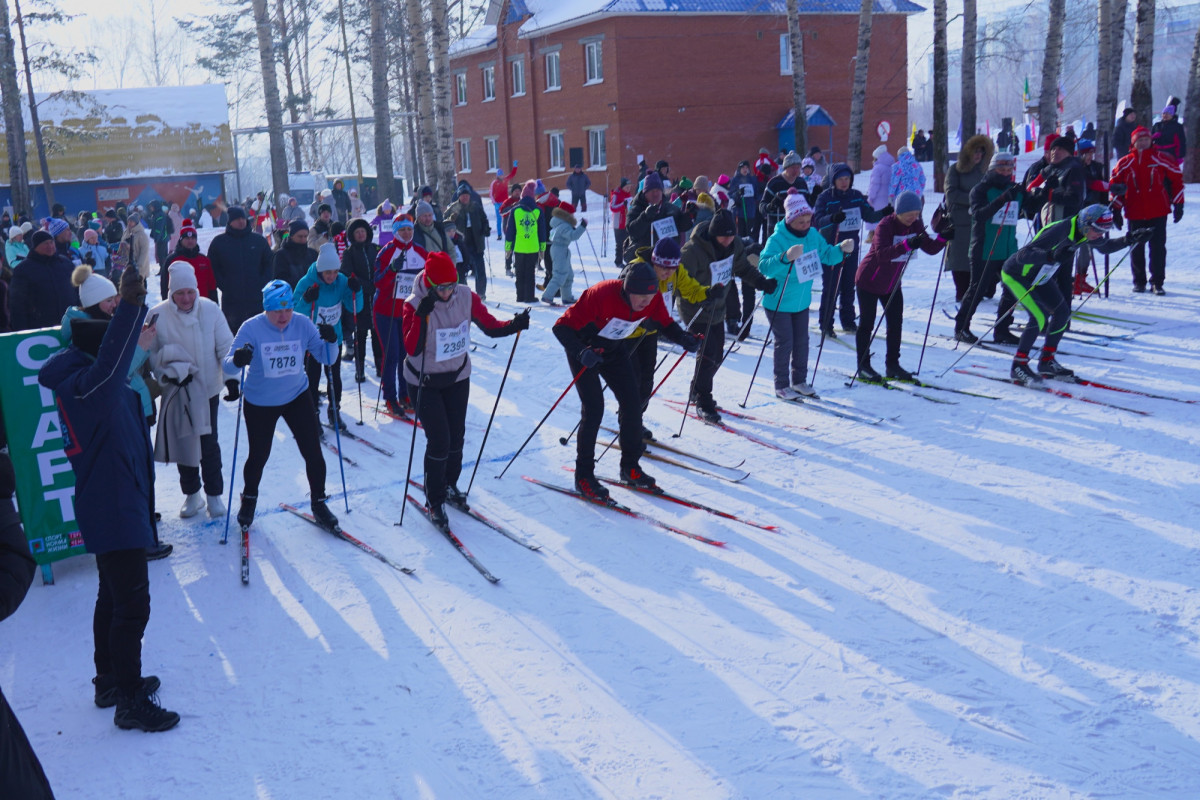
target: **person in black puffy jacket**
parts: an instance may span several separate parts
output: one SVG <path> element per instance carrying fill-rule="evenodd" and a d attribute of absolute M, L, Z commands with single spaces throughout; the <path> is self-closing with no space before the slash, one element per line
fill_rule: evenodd
<path fill-rule="evenodd" d="M 272 279 L 272 252 L 266 239 L 248 227 L 245 209 L 233 205 L 227 210 L 228 222 L 225 232 L 215 237 L 209 247 L 208 254 L 221 296 L 221 305 L 232 330 L 237 331 L 244 322 L 261 311 L 261 288 Z"/>

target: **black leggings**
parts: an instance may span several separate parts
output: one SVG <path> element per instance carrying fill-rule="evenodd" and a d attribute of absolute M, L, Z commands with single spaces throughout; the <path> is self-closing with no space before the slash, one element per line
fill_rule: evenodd
<path fill-rule="evenodd" d="M 876 322 L 877 304 L 882 304 L 886 310 L 885 316 L 886 332 L 886 351 L 885 364 L 898 365 L 902 332 L 903 310 L 903 295 L 900 287 L 896 287 L 891 294 L 878 295 L 859 287 L 857 291 L 858 295 L 860 316 L 856 338 L 857 359 L 860 366 L 870 363 L 870 345 Z"/>
<path fill-rule="evenodd" d="M 270 455 L 277 422 L 282 417 L 292 433 L 304 461 L 312 499 L 325 499 L 326 464 L 320 449 L 320 427 L 311 396 L 306 390 L 288 403 L 280 406 L 258 406 L 244 400 L 243 407 L 248 443 L 248 454 L 243 473 L 244 485 L 243 491 L 247 495 L 257 497 L 262 473 Z"/>
<path fill-rule="evenodd" d="M 150 593 L 145 549 L 137 548 L 97 554 L 96 561 L 99 578 L 99 589 L 93 617 L 94 659 L 97 676 L 112 676 L 121 691 L 132 695 L 141 685 L 141 661 L 142 639 L 150 614 Z"/>
<path fill-rule="evenodd" d="M 369 332 L 370 334 L 376 374 L 382 369 L 383 360 L 379 335 L 373 326 L 371 303 L 368 299 L 364 299 L 364 309 L 357 314 L 354 334 L 355 348 L 354 358 L 356 371 L 365 373 L 366 341 Z"/>
<path fill-rule="evenodd" d="M 456 485 L 461 474 L 465 433 L 465 418 L 469 401 L 470 381 L 463 379 L 445 388 L 437 388 L 428 384 L 420 389 L 417 416 L 422 424 L 426 438 L 424 465 L 425 476 L 424 483 L 427 502 L 431 505 L 445 503 L 447 485 Z M 409 383 L 409 396 L 416 402 L 418 395 L 418 385 Z"/>
<path fill-rule="evenodd" d="M 322 376 L 325 366 L 310 355 L 305 355 L 305 370 L 309 383 L 308 389 L 315 409 L 319 403 L 322 383 Z M 340 404 L 340 398 L 342 391 L 342 381 L 340 368 L 341 362 L 341 348 L 339 344 L 336 361 L 332 364 L 333 405 L 336 409 Z"/>
<path fill-rule="evenodd" d="M 605 380 L 618 402 L 619 439 L 621 450 L 621 468 L 637 466 L 643 449 L 642 430 L 642 406 L 637 374 L 627 351 L 623 348 L 616 354 L 609 354 L 599 366 L 585 371 L 574 384 L 581 401 L 581 418 L 577 439 L 576 476 L 594 478 L 595 444 L 604 411 L 604 401 L 601 378 Z M 568 353 L 567 358 L 572 377 L 583 367 L 574 353 Z"/>

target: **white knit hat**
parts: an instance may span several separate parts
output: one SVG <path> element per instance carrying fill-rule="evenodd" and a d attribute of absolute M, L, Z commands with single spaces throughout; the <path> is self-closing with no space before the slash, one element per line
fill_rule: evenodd
<path fill-rule="evenodd" d="M 873 158 L 878 159 L 883 155 L 888 153 L 888 149 L 886 145 L 880 144 L 873 152 Z"/>
<path fill-rule="evenodd" d="M 785 200 L 785 222 L 789 222 L 801 215 L 813 215 L 813 210 L 803 195 L 797 192 L 793 193 L 789 193 Z"/>
<path fill-rule="evenodd" d="M 316 268 L 317 272 L 339 271 L 340 266 L 340 259 L 338 255 L 336 245 L 331 242 L 321 245 L 316 262 Z"/>
<path fill-rule="evenodd" d="M 10 238 L 14 238 L 18 236 L 23 236 L 25 232 L 21 227 L 17 226 L 12 226 L 9 230 L 8 234 Z"/>
<path fill-rule="evenodd" d="M 169 295 L 173 295 L 177 291 L 185 289 L 198 290 L 198 284 L 193 265 L 185 261 L 173 261 L 168 267 L 169 279 Z"/>
<path fill-rule="evenodd" d="M 117 295 L 117 289 L 111 281 L 104 277 L 94 273 L 89 265 L 80 265 L 72 272 L 72 283 L 78 287 L 80 298 L 80 308 L 87 308 L 98 304 L 102 301 Z"/>

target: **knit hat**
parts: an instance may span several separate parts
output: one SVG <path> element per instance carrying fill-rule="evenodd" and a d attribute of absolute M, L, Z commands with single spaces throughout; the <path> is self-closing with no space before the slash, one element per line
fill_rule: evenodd
<path fill-rule="evenodd" d="M 573 204 L 566 202 L 560 202 L 556 208 L 563 210 L 566 213 L 572 215 L 574 214 L 576 209 Z"/>
<path fill-rule="evenodd" d="M 694 181 L 691 188 L 694 188 L 697 193 L 704 192 L 708 192 L 711 188 L 712 184 L 710 179 L 704 175 L 699 175 Z"/>
<path fill-rule="evenodd" d="M 1168 104 L 1163 108 L 1162 113 L 1167 114 L 1176 115 L 1176 106 L 1172 104 Z"/>
<path fill-rule="evenodd" d="M 989 170 L 993 170 L 1001 166 L 1015 166 L 1016 162 L 1016 156 L 1008 152 L 998 151 L 993 156 L 989 164 Z"/>
<path fill-rule="evenodd" d="M 712 197 L 706 192 L 700 192 L 695 199 L 696 205 L 706 209 L 712 213 L 716 210 L 715 202 Z"/>
<path fill-rule="evenodd" d="M 24 230 L 18 226 L 14 226 L 9 229 L 8 234 L 9 238 L 13 238 L 21 236 L 24 236 Z"/>
<path fill-rule="evenodd" d="M 768 155 L 769 157 L 770 152 L 768 148 L 764 147 L 760 147 L 759 152 L 758 150 L 759 155 Z"/>
<path fill-rule="evenodd" d="M 629 179 L 626 177 L 621 177 L 619 184 L 619 188 L 622 188 L 630 183 Z"/>
<path fill-rule="evenodd" d="M 393 219 L 392 226 L 393 232 L 397 231 L 403 228 L 413 229 L 414 225 L 412 217 L 407 214 L 400 214 Z"/>
<path fill-rule="evenodd" d="M 813 215 L 813 210 L 804 195 L 791 188 L 784 202 L 785 216 L 785 222 L 790 222 L 800 216 L 808 215 L 809 216 Z"/>
<path fill-rule="evenodd" d="M 326 212 L 333 213 L 333 209 L 328 203 L 323 203 L 318 206 L 318 211 L 317 209 L 318 216 Z"/>
<path fill-rule="evenodd" d="M 56 238 L 63 232 L 69 229 L 69 225 L 65 220 L 55 217 L 47 221 L 46 230 L 52 237 Z"/>
<path fill-rule="evenodd" d="M 1151 135 L 1149 130 L 1143 126 L 1138 126 L 1131 132 L 1131 142 L 1136 140 L 1143 135 L 1148 137 Z"/>
<path fill-rule="evenodd" d="M 531 180 L 526 181 L 521 190 L 521 199 L 529 198 L 531 199 L 535 198 L 537 191 L 537 186 L 538 182 L 531 179 Z"/>
<path fill-rule="evenodd" d="M 198 290 L 198 285 L 193 264 L 185 261 L 173 261 L 168 268 L 169 281 L 168 296 L 173 295 L 175 291 L 186 289 Z"/>
<path fill-rule="evenodd" d="M 71 280 L 73 285 L 79 288 L 80 302 L 80 307 L 87 308 L 96 305 L 102 301 L 117 295 L 117 289 L 111 281 L 104 277 L 94 273 L 91 267 L 87 265 L 80 265 L 74 269 Z"/>
<path fill-rule="evenodd" d="M 391 204 L 389 199 L 385 199 L 379 206 L 380 211 L 387 213 L 391 213 L 393 208 L 392 204 Z"/>
<path fill-rule="evenodd" d="M 240 219 L 246 219 L 246 212 L 241 206 L 230 206 L 226 211 L 228 220 L 231 222 Z"/>
<path fill-rule="evenodd" d="M 309 226 L 305 219 L 295 219 L 290 224 L 288 229 L 289 235 L 293 235 L 301 231 L 309 231 Z"/>
<path fill-rule="evenodd" d="M 664 168 L 669 168 L 669 162 L 663 159 L 661 159 L 656 162 L 655 167 L 656 172 Z"/>
<path fill-rule="evenodd" d="M 463 194 L 472 194 L 472 188 L 469 183 L 465 181 L 461 181 L 457 186 L 454 195 L 459 196 Z"/>
<path fill-rule="evenodd" d="M 434 287 L 440 285 L 458 282 L 458 274 L 455 265 L 448 255 L 440 251 L 436 251 L 429 254 L 425 260 L 424 275 L 427 286 Z"/>
<path fill-rule="evenodd" d="M 684 192 L 693 188 L 693 182 L 685 176 L 682 176 L 676 184 L 676 187 L 679 191 Z"/>
<path fill-rule="evenodd" d="M 894 205 L 894 213 L 898 215 L 909 212 L 922 210 L 922 200 L 916 193 L 909 191 L 904 191 L 897 196 Z"/>
<path fill-rule="evenodd" d="M 291 286 L 283 280 L 275 279 L 265 285 L 262 290 L 264 311 L 292 310 L 293 306 L 293 291 Z"/>
<path fill-rule="evenodd" d="M 1050 150 L 1057 149 L 1061 149 L 1069 153 L 1074 153 L 1074 141 L 1066 136 L 1059 136 L 1053 140 L 1050 146 Z"/>
<path fill-rule="evenodd" d="M 802 165 L 804 160 L 800 155 L 793 150 L 786 155 L 783 161 L 782 168 L 786 169 L 787 167 Z"/>
<path fill-rule="evenodd" d="M 336 271 L 340 269 L 340 258 L 338 254 L 336 245 L 331 242 L 327 242 L 321 245 L 316 262 L 316 268 L 317 272 L 321 272 Z"/>
<path fill-rule="evenodd" d="M 886 145 L 881 144 L 874 150 L 872 154 L 874 159 L 880 159 L 884 155 L 888 153 L 888 149 Z"/>
<path fill-rule="evenodd" d="M 419 218 L 423 215 L 427 214 L 432 215 L 435 213 L 432 205 L 426 201 L 422 200 L 417 203 L 416 208 L 416 217 Z"/>
<path fill-rule="evenodd" d="M 33 227 L 31 222 L 27 220 L 21 224 L 21 230 L 26 234 L 32 231 Z"/>
<path fill-rule="evenodd" d="M 1080 154 L 1087 152 L 1093 152 L 1097 149 L 1094 141 L 1087 139 L 1078 139 L 1076 146 L 1076 152 Z"/>
<path fill-rule="evenodd" d="M 651 258 L 652 263 L 656 266 L 675 268 L 679 266 L 681 259 L 681 250 L 677 242 L 670 238 L 661 239 L 655 244 Z"/>
<path fill-rule="evenodd" d="M 94 229 L 88 228 L 83 231 L 83 239 L 86 244 L 91 244 L 93 245 L 98 243 L 98 234 Z"/>
<path fill-rule="evenodd" d="M 730 182 L 730 177 L 723 173 L 717 178 L 717 184 L 725 188 Z"/>
<path fill-rule="evenodd" d="M 180 236 L 181 238 L 189 236 L 197 237 L 197 232 L 193 221 L 189 218 L 185 218 L 182 222 L 180 229 Z"/>
<path fill-rule="evenodd" d="M 44 230 L 39 230 L 34 232 L 30 239 L 30 248 L 35 249 L 45 242 L 54 240 L 54 237 Z"/>
<path fill-rule="evenodd" d="M 538 195 L 543 195 L 547 193 L 547 190 L 542 180 L 537 178 L 534 183 L 535 187 L 535 193 Z"/>
<path fill-rule="evenodd" d="M 805 157 L 800 162 L 802 168 L 810 168 L 815 170 L 816 166 L 815 161 L 809 157 Z"/>
<path fill-rule="evenodd" d="M 717 211 L 709 222 L 709 232 L 711 236 L 736 236 L 736 227 L 732 213 L 727 209 L 722 209 Z"/>
<path fill-rule="evenodd" d="M 657 277 L 652 266 L 645 262 L 634 262 L 629 265 L 623 280 L 623 288 L 626 294 L 633 295 L 651 295 L 658 293 L 658 282 Z M 674 252 L 679 253 L 677 244 Z"/>
<path fill-rule="evenodd" d="M 429 186 L 423 186 L 420 191 L 421 197 L 429 196 L 433 196 L 433 189 Z"/>
<path fill-rule="evenodd" d="M 651 172 L 646 175 L 643 185 L 643 192 L 648 192 L 652 190 L 663 190 L 663 184 L 661 176 L 656 172 Z"/>

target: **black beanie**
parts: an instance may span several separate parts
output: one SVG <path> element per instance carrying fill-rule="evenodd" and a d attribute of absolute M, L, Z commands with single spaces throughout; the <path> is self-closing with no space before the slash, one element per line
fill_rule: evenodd
<path fill-rule="evenodd" d="M 1060 136 L 1053 140 L 1050 149 L 1059 148 L 1064 150 L 1070 154 L 1074 154 L 1074 142 L 1069 138 L 1064 136 Z"/>
<path fill-rule="evenodd" d="M 289 226 L 289 235 L 293 235 L 301 231 L 305 231 L 309 230 L 309 226 L 304 219 L 294 219 Z"/>
<path fill-rule="evenodd" d="M 241 206 L 230 206 L 227 210 L 227 219 L 231 222 L 238 219 L 246 219 L 246 212 Z"/>
<path fill-rule="evenodd" d="M 727 209 L 720 209 L 714 214 L 709 223 L 709 234 L 714 237 L 719 236 L 736 236 L 736 227 L 732 213 Z"/>
<path fill-rule="evenodd" d="M 635 294 L 642 295 L 658 293 L 658 279 L 653 267 L 647 262 L 635 262 L 629 265 L 623 280 L 623 287 L 626 293 L 631 295 Z"/>
<path fill-rule="evenodd" d="M 41 244 L 47 241 L 53 241 L 54 237 L 46 230 L 38 230 L 32 234 L 30 241 L 30 249 L 36 249 Z"/>

